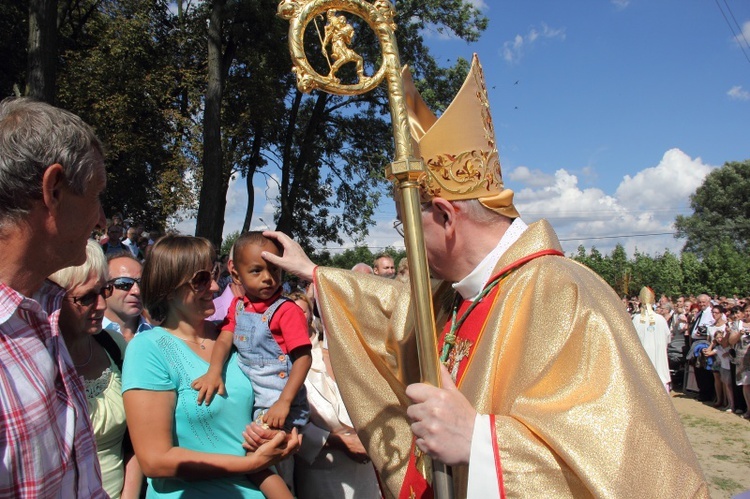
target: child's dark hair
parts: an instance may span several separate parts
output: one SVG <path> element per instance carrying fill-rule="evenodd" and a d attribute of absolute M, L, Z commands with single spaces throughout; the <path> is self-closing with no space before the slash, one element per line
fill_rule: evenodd
<path fill-rule="evenodd" d="M 244 247 L 252 244 L 255 245 L 262 246 L 268 243 L 273 244 L 278 250 L 280 254 L 283 253 L 283 248 L 279 242 L 274 239 L 269 238 L 263 235 L 262 231 L 250 231 L 240 235 L 235 242 L 233 247 L 234 259 L 244 248 Z"/>

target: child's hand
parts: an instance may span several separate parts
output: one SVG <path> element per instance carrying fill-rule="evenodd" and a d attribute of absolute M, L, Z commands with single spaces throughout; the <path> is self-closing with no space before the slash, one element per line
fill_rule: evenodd
<path fill-rule="evenodd" d="M 226 394 L 225 386 L 220 374 L 215 374 L 209 371 L 204 375 L 194 380 L 191 385 L 192 388 L 198 391 L 197 403 L 200 405 L 204 400 L 207 406 L 210 404 L 215 394 L 224 395 Z"/>
<path fill-rule="evenodd" d="M 282 401 L 278 400 L 268 410 L 263 417 L 263 421 L 272 428 L 279 429 L 283 429 L 285 422 L 290 410 L 290 404 Z"/>

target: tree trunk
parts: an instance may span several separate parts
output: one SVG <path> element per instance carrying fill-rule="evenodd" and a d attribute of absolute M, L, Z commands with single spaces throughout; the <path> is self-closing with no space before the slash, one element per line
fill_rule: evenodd
<path fill-rule="evenodd" d="M 55 95 L 55 79 L 57 48 L 57 14 L 58 0 L 29 0 L 29 26 L 26 95 L 46 102 L 53 103 Z"/>
<path fill-rule="evenodd" d="M 226 203 L 226 194 L 221 136 L 221 110 L 223 86 L 222 28 L 225 0 L 214 0 L 211 12 L 208 29 L 208 78 L 204 114 L 204 123 L 203 179 L 199 199 L 199 204 L 195 235 L 208 238 L 216 247 L 220 247 L 222 236 Z"/>
<path fill-rule="evenodd" d="M 256 131 L 253 140 L 250 164 L 246 177 L 246 187 L 248 195 L 248 203 L 245 218 L 242 229 L 243 234 L 249 230 L 254 209 L 254 190 L 253 181 L 254 175 L 257 169 L 261 164 L 261 158 L 260 154 L 263 141 L 263 130 L 260 124 L 256 123 L 254 127 Z"/>
<path fill-rule="evenodd" d="M 248 195 L 248 201 L 245 218 L 243 224 L 242 233 L 249 231 L 254 210 L 254 193 L 253 178 L 255 171 L 255 167 L 251 167 L 248 172 L 246 179 L 246 187 Z"/>
<path fill-rule="evenodd" d="M 296 161 L 285 161 L 283 166 L 280 193 L 280 199 L 281 209 L 277 226 L 277 230 L 282 231 L 293 236 L 295 235 L 295 228 L 293 223 L 293 215 L 297 198 L 297 192 L 300 187 L 300 183 L 307 180 L 302 173 L 308 165 L 311 158 L 311 151 L 320 126 L 323 121 L 328 96 L 325 92 L 319 91 L 310 118 L 307 123 Z"/>

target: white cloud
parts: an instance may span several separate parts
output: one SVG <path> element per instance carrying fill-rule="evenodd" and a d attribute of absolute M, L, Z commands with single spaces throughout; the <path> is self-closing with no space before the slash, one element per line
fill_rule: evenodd
<path fill-rule="evenodd" d="M 546 187 L 552 185 L 554 182 L 554 176 L 545 173 L 539 170 L 532 170 L 525 166 L 519 166 L 504 175 L 504 178 L 508 179 L 514 183 L 518 183 L 537 188 Z"/>
<path fill-rule="evenodd" d="M 666 152 L 657 166 L 645 168 L 632 176 L 626 175 L 612 196 L 597 188 L 581 188 L 578 177 L 563 169 L 556 171 L 552 184 L 537 187 L 532 171 L 515 169 L 511 175 L 525 186 L 516 193 L 516 203 L 523 218 L 528 222 L 544 218 L 550 221 L 561 239 L 566 252 L 571 254 L 580 243 L 589 248 L 595 246 L 605 253 L 609 252 L 617 243 L 621 243 L 631 256 L 636 247 L 639 251 L 655 255 L 667 249 L 678 253 L 684 242 L 676 239 L 670 234 L 642 237 L 636 235 L 647 234 L 671 233 L 676 215 L 689 212 L 689 195 L 693 193 L 713 167 L 703 163 L 700 158 L 692 159 L 679 149 L 673 149 Z M 609 236 L 624 236 L 616 239 Z"/>
<path fill-rule="evenodd" d="M 744 21 L 741 34 L 737 35 L 734 40 L 740 47 L 748 48 L 748 44 L 750 43 L 750 21 Z"/>
<path fill-rule="evenodd" d="M 555 29 L 550 27 L 545 23 L 541 23 L 541 30 L 532 26 L 525 35 L 517 34 L 513 40 L 504 42 L 501 51 L 501 55 L 506 62 L 513 63 L 518 63 L 523 56 L 539 38 L 565 40 L 566 35 L 564 28 Z"/>
<path fill-rule="evenodd" d="M 730 98 L 734 100 L 740 100 L 745 101 L 750 100 L 750 94 L 747 90 L 743 90 L 742 86 L 734 86 L 726 93 Z"/>
<path fill-rule="evenodd" d="M 619 9 L 624 9 L 629 5 L 630 1 L 631 0 L 611 0 L 611 3 L 617 7 Z"/>

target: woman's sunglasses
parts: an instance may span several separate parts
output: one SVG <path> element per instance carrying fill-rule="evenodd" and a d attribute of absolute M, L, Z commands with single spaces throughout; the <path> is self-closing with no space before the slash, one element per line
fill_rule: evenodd
<path fill-rule="evenodd" d="M 118 277 L 107 282 L 111 285 L 116 289 L 123 291 L 129 292 L 135 283 L 141 286 L 141 278 L 122 277 Z"/>
<path fill-rule="evenodd" d="M 111 296 L 113 292 L 113 286 L 108 283 L 102 287 L 99 291 L 92 291 L 82 296 L 78 297 L 71 297 L 71 299 L 75 304 L 86 307 L 90 306 L 94 304 L 98 301 L 98 297 L 102 296 L 105 300 Z"/>
<path fill-rule="evenodd" d="M 214 277 L 212 272 L 208 270 L 200 270 L 195 272 L 191 278 L 188 283 L 195 293 L 202 293 L 210 288 Z"/>

